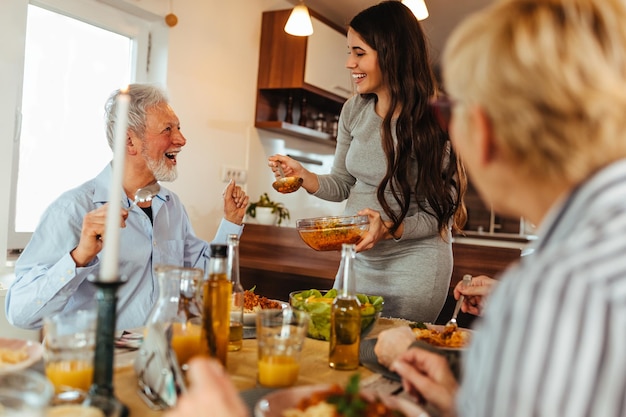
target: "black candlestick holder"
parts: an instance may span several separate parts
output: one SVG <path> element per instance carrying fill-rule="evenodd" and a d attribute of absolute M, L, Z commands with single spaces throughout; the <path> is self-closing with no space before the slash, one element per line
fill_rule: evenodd
<path fill-rule="evenodd" d="M 87 406 L 92 406 L 102 410 L 106 417 L 126 417 L 129 413 L 127 407 L 114 396 L 113 380 L 114 362 L 114 342 L 116 322 L 117 289 L 126 282 L 122 280 L 110 281 L 103 281 L 96 279 L 89 279 L 98 289 L 96 297 L 98 305 L 95 354 L 94 359 L 94 368 L 93 381 L 86 399 L 83 404 Z"/>

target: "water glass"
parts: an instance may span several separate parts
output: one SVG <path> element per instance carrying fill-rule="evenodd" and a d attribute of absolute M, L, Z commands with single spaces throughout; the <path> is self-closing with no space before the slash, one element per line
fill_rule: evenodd
<path fill-rule="evenodd" d="M 258 311 L 256 331 L 258 344 L 258 382 L 265 387 L 285 387 L 293 385 L 297 380 L 299 372 L 301 351 L 307 334 L 309 317 L 306 312 L 286 308 L 284 309 L 270 309 Z"/>
<path fill-rule="evenodd" d="M 48 380 L 40 373 L 30 370 L 25 370 L 14 373 L 0 374 L 0 415 L 4 417 L 41 417 L 45 416 L 46 409 L 52 398 L 54 389 Z"/>

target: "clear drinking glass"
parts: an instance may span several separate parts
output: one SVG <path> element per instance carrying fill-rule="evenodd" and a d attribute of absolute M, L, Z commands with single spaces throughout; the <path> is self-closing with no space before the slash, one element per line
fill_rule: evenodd
<path fill-rule="evenodd" d="M 97 315 L 95 310 L 81 310 L 72 312 L 58 314 L 44 319 L 44 358 L 45 374 L 55 387 L 54 403 L 82 402 L 91 386 L 93 378 L 96 326 Z"/>
<path fill-rule="evenodd" d="M 51 400 L 54 392 L 54 388 L 50 382 L 40 373 L 30 370 L 24 370 L 14 373 L 0 374 L 0 414 L 4 417 L 41 417 L 45 416 L 45 411 Z"/>
<path fill-rule="evenodd" d="M 258 379 L 260 384 L 267 387 L 284 387 L 293 385 L 297 380 L 300 367 L 300 356 L 307 333 L 308 328 L 309 316 L 306 312 L 286 308 L 284 309 L 267 309 L 257 312 L 257 324 L 256 331 L 258 346 Z"/>

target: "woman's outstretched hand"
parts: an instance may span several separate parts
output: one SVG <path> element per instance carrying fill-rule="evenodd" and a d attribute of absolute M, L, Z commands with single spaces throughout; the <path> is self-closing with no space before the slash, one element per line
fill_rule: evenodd
<path fill-rule="evenodd" d="M 268 166 L 271 168 L 276 179 L 280 178 L 281 174 L 279 168 L 279 164 L 283 171 L 285 177 L 297 176 L 303 179 L 302 187 L 310 193 L 316 192 L 319 188 L 319 184 L 317 175 L 309 171 L 301 165 L 302 164 L 294 159 L 284 155 L 276 154 L 268 157 Z"/>

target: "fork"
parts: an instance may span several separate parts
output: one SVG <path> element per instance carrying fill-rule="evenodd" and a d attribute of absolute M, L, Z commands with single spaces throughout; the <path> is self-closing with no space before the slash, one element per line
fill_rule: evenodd
<path fill-rule="evenodd" d="M 451 319 L 447 322 L 441 335 L 443 338 L 447 338 L 451 336 L 458 327 L 457 321 L 456 319 L 460 310 L 462 304 L 464 300 L 464 295 L 460 295 L 459 299 L 458 299 Z M 463 276 L 463 286 L 467 286 L 471 285 L 472 276 L 468 274 Z"/>

